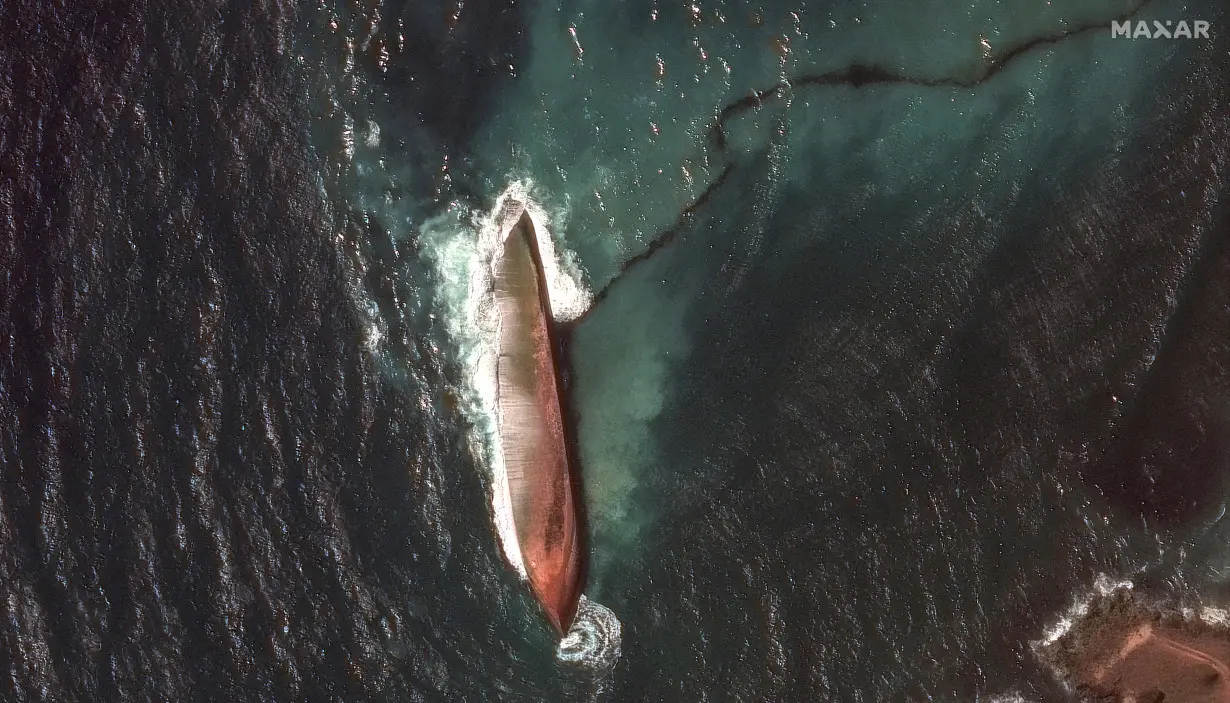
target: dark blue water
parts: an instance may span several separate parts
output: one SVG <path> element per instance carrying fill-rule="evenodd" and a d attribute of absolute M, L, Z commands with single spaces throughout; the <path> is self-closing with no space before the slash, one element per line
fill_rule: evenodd
<path fill-rule="evenodd" d="M 1033 650 L 1100 583 L 1120 581 L 1185 607 L 1230 605 L 1224 510 L 1230 455 L 1230 217 L 1225 201 L 1230 80 L 1225 8 L 1216 2 L 1094 2 L 1043 10 L 1017 2 L 899 8 L 886 3 L 787 5 L 379 2 L 298 6 L 274 2 L 61 5 L 5 0 L 0 15 L 0 700 L 693 701 L 1072 700 Z M 594 305 L 565 326 L 591 548 L 587 595 L 621 623 L 619 646 L 567 657 L 503 555 L 493 527 L 490 417 L 482 398 L 484 216 L 510 187 L 548 220 L 562 259 Z M 1110 39 L 1110 18 L 1211 20 L 1209 41 Z"/>

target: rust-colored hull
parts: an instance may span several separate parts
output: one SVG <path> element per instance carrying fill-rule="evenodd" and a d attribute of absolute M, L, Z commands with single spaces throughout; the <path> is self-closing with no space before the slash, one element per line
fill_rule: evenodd
<path fill-rule="evenodd" d="M 508 479 L 509 498 L 519 549 L 530 584 L 553 626 L 562 633 L 568 629 L 577 611 L 581 572 L 581 549 L 567 432 L 560 397 L 560 379 L 555 357 L 556 339 L 547 287 L 532 221 L 524 213 L 509 234 L 495 269 L 495 294 L 501 325 L 497 378 L 500 437 Z"/>

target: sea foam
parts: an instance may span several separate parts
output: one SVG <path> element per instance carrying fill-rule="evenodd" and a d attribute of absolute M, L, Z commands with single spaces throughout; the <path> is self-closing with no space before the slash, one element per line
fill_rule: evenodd
<path fill-rule="evenodd" d="M 616 615 L 608 608 L 588 599 L 582 595 L 580 600 L 577 615 L 571 627 L 557 647 L 556 656 L 560 662 L 579 665 L 594 671 L 609 671 L 617 664 L 621 653 L 621 624 Z"/>

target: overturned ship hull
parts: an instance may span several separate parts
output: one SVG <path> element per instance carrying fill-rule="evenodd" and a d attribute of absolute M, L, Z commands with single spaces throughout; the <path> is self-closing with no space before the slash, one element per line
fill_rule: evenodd
<path fill-rule="evenodd" d="M 500 436 L 507 479 L 508 500 L 524 573 L 552 625 L 562 633 L 569 627 L 577 611 L 581 576 L 581 550 L 571 462 L 561 396 L 561 380 L 556 358 L 557 342 L 547 285 L 533 222 L 524 212 L 509 233 L 495 267 L 494 288 L 500 322 L 497 386 Z"/>

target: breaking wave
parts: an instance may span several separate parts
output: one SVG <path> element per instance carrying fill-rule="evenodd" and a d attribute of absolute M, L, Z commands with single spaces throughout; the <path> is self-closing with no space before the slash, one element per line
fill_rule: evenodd
<path fill-rule="evenodd" d="M 560 662 L 575 664 L 594 671 L 608 671 L 613 669 L 618 662 L 621 654 L 621 624 L 614 612 L 602 605 L 588 599 L 582 594 L 574 623 L 558 645 L 556 655 Z"/>
<path fill-rule="evenodd" d="M 1045 628 L 1042 637 L 1030 643 L 1035 652 L 1054 643 L 1070 631 L 1074 624 L 1085 615 L 1094 599 L 1098 597 L 1106 597 L 1121 589 L 1131 590 L 1133 586 L 1131 580 L 1124 578 L 1116 579 L 1104 573 L 1098 574 L 1090 589 L 1077 595 L 1057 620 Z"/>

